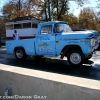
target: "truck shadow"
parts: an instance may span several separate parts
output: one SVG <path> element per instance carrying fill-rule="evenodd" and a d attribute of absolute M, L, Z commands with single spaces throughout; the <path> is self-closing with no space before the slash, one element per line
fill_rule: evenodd
<path fill-rule="evenodd" d="M 30 58 L 28 59 L 24 62 L 20 62 L 18 61 L 14 58 L 6 58 L 8 59 L 1 61 L 3 62 L 0 62 L 1 64 L 10 65 L 16 67 L 21 67 L 29 69 L 44 71 L 54 73 L 66 75 L 81 77 L 83 78 L 87 78 L 91 79 L 100 80 L 100 69 L 99 67 L 100 65 L 96 64 L 94 64 L 94 62 L 90 60 L 81 66 L 79 67 L 74 67 L 69 65 L 67 61 L 67 60 L 52 59 L 50 58 L 44 58 L 37 60 L 33 59 L 35 58 Z"/>

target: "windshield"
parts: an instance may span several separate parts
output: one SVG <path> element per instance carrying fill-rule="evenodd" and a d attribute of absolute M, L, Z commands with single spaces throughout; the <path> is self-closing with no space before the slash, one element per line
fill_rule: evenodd
<path fill-rule="evenodd" d="M 68 24 L 64 23 L 57 23 L 59 24 L 55 24 L 54 27 L 54 31 L 55 33 L 64 32 L 68 32 L 72 31 Z"/>

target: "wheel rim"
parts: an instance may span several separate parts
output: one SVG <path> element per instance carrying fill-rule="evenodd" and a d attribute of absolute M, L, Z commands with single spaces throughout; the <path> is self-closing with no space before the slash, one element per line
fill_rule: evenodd
<path fill-rule="evenodd" d="M 74 64 L 79 64 L 81 61 L 81 55 L 78 53 L 72 53 L 70 57 L 70 61 Z"/>
<path fill-rule="evenodd" d="M 16 54 L 17 58 L 22 58 L 23 56 L 23 54 L 22 49 L 21 51 L 20 49 L 16 51 Z"/>

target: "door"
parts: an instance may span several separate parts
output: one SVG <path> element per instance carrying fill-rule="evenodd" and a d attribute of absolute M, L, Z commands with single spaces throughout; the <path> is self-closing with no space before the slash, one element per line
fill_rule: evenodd
<path fill-rule="evenodd" d="M 45 26 L 41 26 L 41 29 L 37 37 L 36 44 L 36 54 L 39 55 L 55 55 L 55 35 L 53 33 L 53 26 L 51 25 L 43 25 Z"/>

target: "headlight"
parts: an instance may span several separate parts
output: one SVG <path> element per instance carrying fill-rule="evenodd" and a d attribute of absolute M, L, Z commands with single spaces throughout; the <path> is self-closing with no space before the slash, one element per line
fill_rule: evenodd
<path fill-rule="evenodd" d="M 96 40 L 95 39 L 91 39 L 90 42 L 92 47 L 96 46 L 95 45 Z"/>

